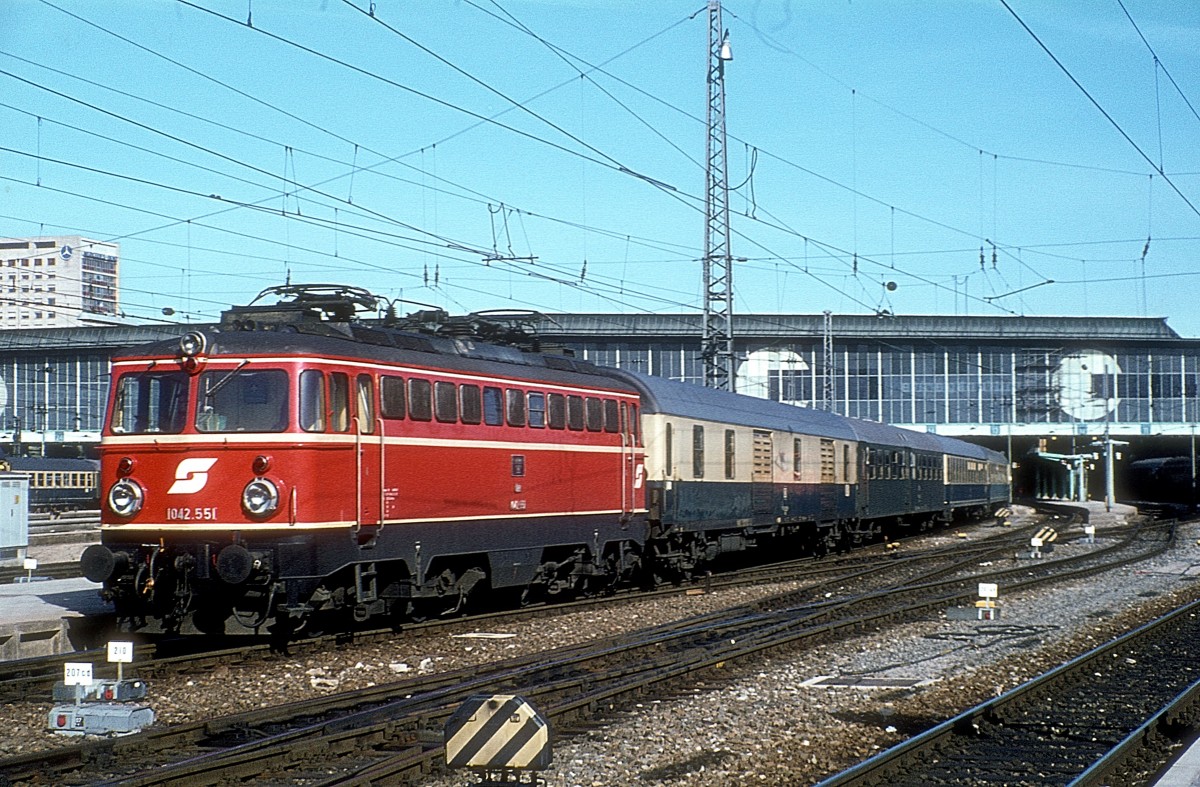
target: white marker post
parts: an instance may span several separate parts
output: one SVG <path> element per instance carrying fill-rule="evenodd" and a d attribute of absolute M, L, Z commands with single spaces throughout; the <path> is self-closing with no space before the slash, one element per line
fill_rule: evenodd
<path fill-rule="evenodd" d="M 1086 543 L 1093 544 L 1095 543 L 1095 526 L 1090 524 L 1084 526 L 1084 531 L 1086 538 Z"/>
<path fill-rule="evenodd" d="M 123 674 L 122 665 L 125 663 L 133 663 L 134 646 L 133 642 L 111 641 L 108 644 L 108 663 L 117 663 L 117 679 L 119 684 L 123 679 Z"/>
<path fill-rule="evenodd" d="M 978 583 L 978 593 L 980 600 L 976 602 L 979 620 L 994 620 L 997 612 L 995 599 L 998 598 L 998 585 L 994 583 Z"/>
<path fill-rule="evenodd" d="M 81 704 L 82 693 L 78 686 L 90 686 L 93 681 L 93 665 L 89 663 L 68 663 L 64 663 L 64 685 L 69 686 L 76 686 L 75 695 L 75 703 L 77 707 Z"/>
<path fill-rule="evenodd" d="M 1044 543 L 1042 538 L 1035 536 L 1030 539 L 1031 549 L 1031 559 L 1038 559 L 1042 558 L 1041 549 Z"/>
<path fill-rule="evenodd" d="M 25 558 L 23 561 L 23 567 L 27 572 L 27 576 L 26 580 L 28 584 L 32 582 L 32 572 L 38 568 L 38 560 L 34 558 Z"/>

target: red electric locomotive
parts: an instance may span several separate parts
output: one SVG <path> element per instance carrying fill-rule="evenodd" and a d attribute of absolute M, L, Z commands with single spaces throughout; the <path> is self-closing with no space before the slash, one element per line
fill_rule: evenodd
<path fill-rule="evenodd" d="M 290 632 L 322 612 L 347 611 L 360 621 L 377 614 L 418 616 L 456 611 L 488 588 L 515 588 L 528 600 L 569 591 L 592 591 L 639 576 L 645 509 L 637 391 L 574 358 L 368 325 L 355 319 L 355 311 L 377 305 L 366 291 L 328 285 L 276 287 L 261 294 L 281 297 L 275 305 L 240 307 L 225 313 L 221 325 L 115 358 L 108 416 L 101 446 L 102 544 L 90 547 L 81 559 L 85 576 L 102 582 L 119 615 L 138 626 L 149 617 L 174 630 L 192 613 L 200 630 L 221 631 L 230 617 L 253 629 L 272 621 Z"/>
<path fill-rule="evenodd" d="M 492 590 L 510 590 L 526 601 L 692 577 L 726 553 L 755 549 L 820 551 L 863 542 L 891 528 L 924 527 L 966 516 L 986 516 L 1010 499 L 1006 456 L 961 441 L 586 363 L 561 355 L 522 351 L 520 339 L 484 322 L 418 315 L 404 322 L 356 320 L 356 312 L 378 306 L 371 294 L 328 284 L 267 289 L 279 302 L 231 309 L 219 325 L 115 358 L 109 410 L 101 446 L 102 538 L 82 555 L 82 568 L 133 626 L 152 618 L 173 630 L 190 617 L 200 630 L 221 631 L 231 617 L 254 630 L 270 622 L 286 635 L 322 615 L 414 617 L 455 612 Z"/>

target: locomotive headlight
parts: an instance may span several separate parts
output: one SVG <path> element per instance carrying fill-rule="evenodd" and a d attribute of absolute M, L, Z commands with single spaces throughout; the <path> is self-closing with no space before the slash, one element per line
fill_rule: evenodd
<path fill-rule="evenodd" d="M 141 487 L 133 480 L 124 477 L 110 488 L 107 498 L 109 509 L 120 517 L 130 517 L 134 515 L 142 508 L 144 497 Z"/>
<path fill-rule="evenodd" d="M 277 510 L 279 502 L 279 494 L 275 485 L 267 479 L 259 478 L 247 484 L 243 491 L 242 498 L 242 506 L 249 515 L 256 517 L 267 517 Z"/>
<path fill-rule="evenodd" d="M 207 343 L 206 336 L 202 333 L 198 331 L 191 331 L 186 334 L 180 339 L 179 348 L 181 355 L 186 358 L 191 358 L 201 354 L 206 348 Z"/>

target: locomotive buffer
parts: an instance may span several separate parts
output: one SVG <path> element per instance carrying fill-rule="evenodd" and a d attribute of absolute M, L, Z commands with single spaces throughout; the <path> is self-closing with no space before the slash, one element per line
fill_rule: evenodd
<path fill-rule="evenodd" d="M 531 772 L 548 768 L 552 758 L 548 722 L 523 698 L 516 695 L 476 695 L 469 698 L 447 721 L 444 731 L 446 765 L 452 768 L 470 768 L 479 776 L 481 785 L 530 784 L 541 783 Z"/>

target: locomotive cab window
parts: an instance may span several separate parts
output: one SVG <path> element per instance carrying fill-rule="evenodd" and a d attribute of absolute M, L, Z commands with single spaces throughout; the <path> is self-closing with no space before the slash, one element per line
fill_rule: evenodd
<path fill-rule="evenodd" d="M 282 370 L 250 370 L 240 367 L 206 372 L 199 377 L 196 422 L 197 430 L 203 432 L 280 432 L 288 427 L 288 373 Z"/>
<path fill-rule="evenodd" d="M 177 433 L 182 432 L 187 416 L 188 377 L 184 372 L 140 372 L 123 375 L 117 386 L 112 414 L 111 429 L 116 434 Z"/>

